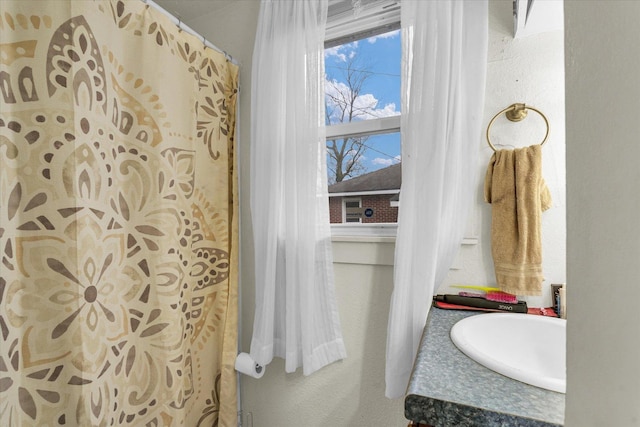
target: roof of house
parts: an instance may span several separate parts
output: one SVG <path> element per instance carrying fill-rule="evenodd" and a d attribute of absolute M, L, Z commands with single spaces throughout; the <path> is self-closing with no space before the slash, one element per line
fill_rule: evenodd
<path fill-rule="evenodd" d="M 394 165 L 365 174 L 328 186 L 328 193 L 352 193 L 370 191 L 399 190 L 401 182 L 401 162 Z"/>

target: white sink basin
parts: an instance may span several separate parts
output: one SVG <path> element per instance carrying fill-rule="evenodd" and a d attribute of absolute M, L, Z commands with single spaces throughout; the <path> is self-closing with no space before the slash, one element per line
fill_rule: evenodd
<path fill-rule="evenodd" d="M 489 313 L 467 317 L 457 322 L 451 329 L 451 338 L 455 345 L 467 356 L 490 369 L 511 378 L 531 385 L 565 394 L 566 386 L 566 320 L 535 315 L 508 313 Z"/>

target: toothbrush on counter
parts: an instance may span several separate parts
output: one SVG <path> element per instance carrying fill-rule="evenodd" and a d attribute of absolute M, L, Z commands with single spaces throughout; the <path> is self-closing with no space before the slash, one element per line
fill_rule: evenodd
<path fill-rule="evenodd" d="M 464 291 L 459 293 L 460 296 L 474 297 L 483 298 L 489 301 L 493 301 L 513 304 L 518 303 L 517 296 L 512 294 L 501 291 L 499 288 L 493 287 L 470 285 L 452 285 L 452 287 L 472 290 L 485 292 L 484 293 L 474 292 L 468 292 Z"/>

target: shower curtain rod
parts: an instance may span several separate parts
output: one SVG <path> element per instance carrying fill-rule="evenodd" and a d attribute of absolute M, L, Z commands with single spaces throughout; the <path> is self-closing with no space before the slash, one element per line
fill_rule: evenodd
<path fill-rule="evenodd" d="M 207 47 L 219 52 L 223 53 L 227 59 L 235 65 L 239 65 L 237 61 L 229 54 L 225 51 L 219 48 L 212 43 L 203 36 L 182 22 L 182 20 L 174 15 L 152 0 L 141 0 L 146 4 L 151 6 L 171 19 L 172 22 L 176 25 L 182 30 L 202 40 L 203 44 Z"/>

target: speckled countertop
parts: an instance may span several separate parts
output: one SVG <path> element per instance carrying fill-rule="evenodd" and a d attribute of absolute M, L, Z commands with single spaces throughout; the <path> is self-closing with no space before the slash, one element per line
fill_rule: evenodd
<path fill-rule="evenodd" d="M 476 312 L 437 309 L 431 308 L 405 400 L 405 416 L 410 420 L 438 427 L 553 427 L 562 426 L 564 419 L 565 395 L 526 384 L 506 377 L 488 369 L 469 358 L 457 349 L 449 337 L 450 329 L 458 320 L 471 315 L 483 315 Z"/>

